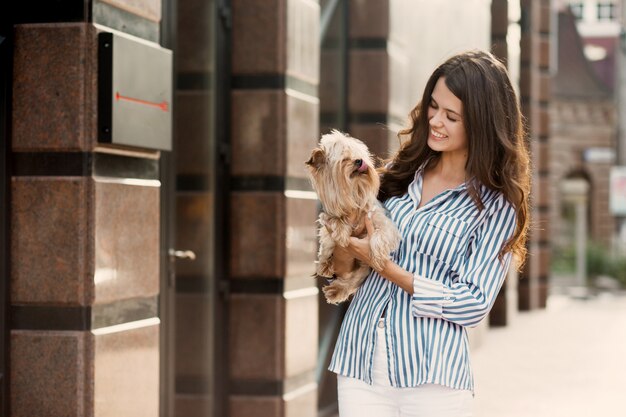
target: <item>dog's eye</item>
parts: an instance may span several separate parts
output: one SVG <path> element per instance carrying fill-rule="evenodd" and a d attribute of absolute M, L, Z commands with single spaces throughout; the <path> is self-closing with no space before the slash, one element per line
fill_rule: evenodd
<path fill-rule="evenodd" d="M 363 160 L 362 159 L 359 159 L 355 160 L 355 165 L 359 167 L 361 167 L 363 162 Z"/>

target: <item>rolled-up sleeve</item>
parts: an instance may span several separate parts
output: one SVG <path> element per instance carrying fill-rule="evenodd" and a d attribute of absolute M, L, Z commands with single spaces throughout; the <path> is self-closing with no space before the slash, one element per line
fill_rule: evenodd
<path fill-rule="evenodd" d="M 413 293 L 411 302 L 412 314 L 418 317 L 440 318 L 463 326 L 474 327 L 488 314 L 503 283 L 511 261 L 512 256 L 509 252 L 500 260 L 498 256 L 503 244 L 514 234 L 516 225 L 516 212 L 514 207 L 501 197 L 499 204 L 494 205 L 472 237 L 471 242 L 471 250 L 452 283 L 446 285 L 443 281 L 431 279 L 428 275 L 428 269 L 421 268 L 413 276 Z"/>
<path fill-rule="evenodd" d="M 415 315 L 440 318 L 443 314 L 443 307 L 453 302 L 454 298 L 450 288 L 445 285 L 440 281 L 437 281 L 423 277 L 418 274 L 413 274 L 413 287 L 414 291 L 412 299 L 413 303 L 413 311 Z"/>

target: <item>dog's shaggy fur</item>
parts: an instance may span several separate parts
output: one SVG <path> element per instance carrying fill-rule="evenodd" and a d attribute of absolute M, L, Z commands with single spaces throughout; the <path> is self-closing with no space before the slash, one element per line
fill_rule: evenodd
<path fill-rule="evenodd" d="M 306 162 L 311 182 L 324 208 L 318 217 L 319 233 L 319 245 L 316 275 L 323 277 L 330 277 L 334 275 L 332 256 L 335 245 L 348 246 L 350 236 L 362 236 L 366 233 L 364 217 L 369 215 L 375 230 L 370 237 L 370 251 L 373 269 L 382 269 L 391 252 L 398 247 L 400 239 L 399 233 L 393 222 L 386 216 L 384 208 L 376 198 L 380 184 L 379 176 L 374 166 L 372 155 L 363 142 L 333 129 L 331 133 L 322 136 L 318 147 L 312 151 L 310 159 Z M 370 270 L 369 266 L 356 260 L 353 270 L 349 273 L 337 278 L 323 288 L 327 301 L 332 304 L 337 304 L 346 300 L 357 290 Z"/>

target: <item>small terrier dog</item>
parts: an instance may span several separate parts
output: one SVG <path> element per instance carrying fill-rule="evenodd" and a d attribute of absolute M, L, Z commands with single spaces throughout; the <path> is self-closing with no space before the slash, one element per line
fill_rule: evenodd
<path fill-rule="evenodd" d="M 382 269 L 391 252 L 399 246 L 400 235 L 396 227 L 377 198 L 380 182 L 379 176 L 374 166 L 372 155 L 366 145 L 362 141 L 333 129 L 331 133 L 323 135 L 317 148 L 312 151 L 310 159 L 306 163 L 312 185 L 322 203 L 323 209 L 317 220 L 318 226 L 319 247 L 316 274 L 322 277 L 334 277 L 332 258 L 335 245 L 346 247 L 351 236 L 361 237 L 366 233 L 365 216 L 369 216 L 375 229 L 370 237 L 370 252 L 373 269 L 378 270 Z M 366 263 L 356 260 L 352 271 L 333 280 L 322 289 L 328 303 L 338 304 L 348 299 L 360 286 L 371 269 Z"/>

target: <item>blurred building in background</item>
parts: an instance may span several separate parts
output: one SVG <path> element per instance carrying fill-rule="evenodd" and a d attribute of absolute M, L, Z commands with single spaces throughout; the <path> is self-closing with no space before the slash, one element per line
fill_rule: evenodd
<path fill-rule="evenodd" d="M 605 86 L 611 89 L 615 86 L 615 80 L 617 60 L 617 54 L 619 46 L 619 37 L 622 29 L 621 24 L 621 0 L 558 0 L 555 5 L 561 10 L 568 5 L 576 22 L 577 30 L 582 40 L 584 54 L 591 64 L 597 76 Z"/>
<path fill-rule="evenodd" d="M 322 283 L 312 277 L 316 248 L 315 221 L 319 207 L 302 165 L 321 134 L 336 127 L 364 140 L 379 156 L 386 157 L 398 147 L 397 131 L 404 126 L 430 72 L 451 54 L 470 48 L 492 49 L 508 65 L 519 92 L 533 157 L 532 217 L 535 225 L 529 240 L 530 256 L 520 280 L 509 279 L 490 315 L 490 325 L 509 325 L 515 311 L 542 308 L 547 299 L 550 257 L 550 172 L 551 32 L 554 21 L 549 0 L 320 0 L 94 0 L 86 2 L 5 2 L 0 17 L 0 132 L 3 140 L 1 264 L 3 275 L 2 414 L 8 416 L 58 415 L 75 416 L 328 416 L 336 410 L 335 378 L 325 370 L 344 308 L 327 306 L 318 291 Z"/>
<path fill-rule="evenodd" d="M 593 278 L 601 275 L 624 279 L 620 259 L 624 257 L 623 219 L 626 212 L 622 202 L 624 194 L 623 186 L 624 144 L 624 74 L 624 38 L 622 1 L 571 1 L 555 2 L 555 10 L 557 23 L 553 91 L 554 99 L 551 107 L 552 135 L 550 152 L 552 185 L 551 224 L 554 230 L 552 245 L 554 249 L 553 264 L 554 276 L 566 277 L 576 274 L 579 287 L 594 283 Z"/>
<path fill-rule="evenodd" d="M 610 211 L 610 172 L 616 162 L 617 136 L 617 111 L 613 76 L 616 59 L 610 58 L 612 71 L 604 71 L 605 79 L 600 78 L 600 67 L 595 67 L 588 57 L 591 43 L 586 45 L 576 26 L 576 16 L 566 7 L 558 12 L 558 48 L 556 69 L 553 81 L 553 95 L 551 119 L 552 134 L 550 151 L 551 199 L 554 257 L 556 269 L 565 274 L 575 264 L 577 236 L 577 227 L 584 226 L 584 238 L 609 250 L 615 235 L 616 227 L 614 216 Z"/>

